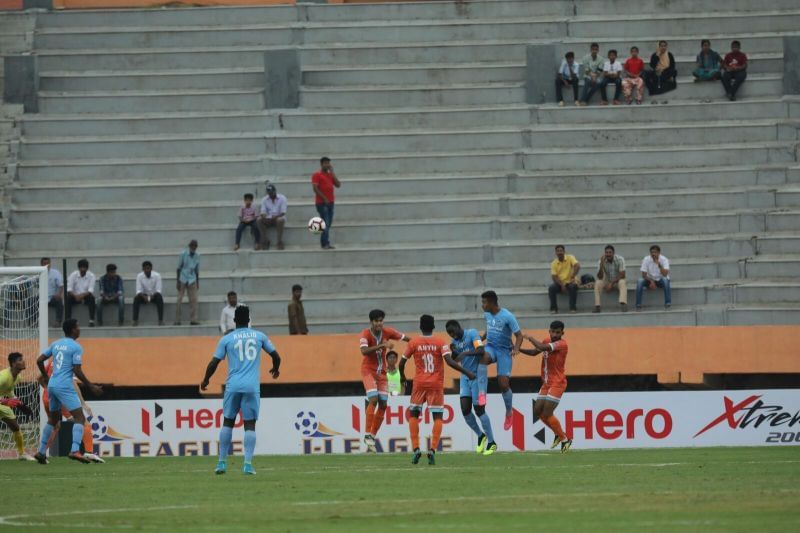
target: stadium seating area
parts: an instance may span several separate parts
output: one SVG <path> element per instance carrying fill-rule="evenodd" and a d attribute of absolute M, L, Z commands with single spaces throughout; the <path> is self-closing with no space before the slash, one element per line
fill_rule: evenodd
<path fill-rule="evenodd" d="M 36 13 L 32 45 L 40 67 L 40 113 L 0 122 L 0 140 L 19 134 L 13 180 L 5 190 L 7 231 L 5 264 L 36 265 L 42 255 L 67 259 L 70 272 L 86 256 L 99 276 L 108 261 L 118 264 L 130 302 L 141 261 L 149 258 L 164 278 L 167 321 L 174 315 L 174 275 L 178 253 L 192 237 L 199 241 L 201 258 L 200 327 L 155 327 L 155 310 L 145 308 L 139 329 L 107 327 L 86 333 L 94 336 L 213 335 L 226 292 L 234 289 L 251 307 L 256 325 L 272 333 L 286 333 L 286 308 L 292 284 L 301 283 L 311 332 L 352 332 L 364 327 L 369 308 L 385 308 L 393 325 L 412 330 L 421 311 L 480 325 L 479 293 L 491 287 L 528 328 L 549 321 L 546 285 L 555 243 L 564 243 L 592 275 L 605 244 L 612 243 L 628 261 L 629 278 L 638 277 L 638 265 L 652 243 L 658 243 L 672 264 L 673 309 L 663 311 L 660 294 L 647 296 L 645 313 L 592 313 L 592 291 L 581 291 L 571 327 L 769 324 L 800 322 L 800 288 L 794 280 L 800 263 L 800 165 L 797 160 L 800 101 L 784 95 L 783 35 L 800 33 L 800 10 L 795 0 L 776 0 L 767 6 L 748 1 L 592 2 L 498 0 L 494 1 L 62 12 Z M 526 44 L 551 42 L 582 57 L 591 41 L 623 51 L 635 44 L 648 57 L 660 37 L 668 40 L 678 62 L 679 86 L 662 106 L 576 108 L 525 104 Z M 231 251 L 237 208 L 245 191 L 262 197 L 267 179 L 290 201 L 285 251 Z M 732 39 L 739 39 L 752 64 L 738 103 L 725 101 L 720 84 L 692 84 L 690 73 L 703 36 L 723 53 Z M 304 227 L 315 211 L 309 178 L 322 154 L 331 157 L 341 181 L 332 238 L 338 249 L 324 252 Z M 264 49 L 298 48 L 303 67 L 298 109 L 264 109 Z M 556 63 L 537 68 L 550 81 Z M 658 15 L 648 19 L 637 14 L 644 6 Z"/>

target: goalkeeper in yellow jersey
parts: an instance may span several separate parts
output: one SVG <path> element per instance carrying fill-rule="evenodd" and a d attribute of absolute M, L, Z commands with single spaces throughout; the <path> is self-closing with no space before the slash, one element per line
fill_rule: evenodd
<path fill-rule="evenodd" d="M 32 411 L 15 396 L 15 387 L 22 379 L 22 372 L 26 367 L 23 355 L 17 352 L 13 352 L 8 355 L 9 368 L 0 371 L 0 419 L 11 431 L 17 450 L 19 459 L 25 461 L 36 461 L 33 457 L 25 453 L 23 436 L 16 419 L 15 408 L 32 417 Z"/>

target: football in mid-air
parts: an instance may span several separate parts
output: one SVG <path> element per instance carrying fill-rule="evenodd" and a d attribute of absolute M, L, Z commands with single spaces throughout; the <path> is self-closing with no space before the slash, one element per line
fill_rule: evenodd
<path fill-rule="evenodd" d="M 308 222 L 308 229 L 311 233 L 316 234 L 323 232 L 326 228 L 325 222 L 322 218 L 318 217 L 312 217 Z"/>
<path fill-rule="evenodd" d="M 315 414 L 309 411 L 310 412 L 299 412 L 296 417 L 295 428 L 304 436 L 310 436 L 317 432 L 318 424 Z"/>

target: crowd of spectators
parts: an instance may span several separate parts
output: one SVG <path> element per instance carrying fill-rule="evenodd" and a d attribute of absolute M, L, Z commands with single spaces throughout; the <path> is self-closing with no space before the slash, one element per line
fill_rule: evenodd
<path fill-rule="evenodd" d="M 642 104 L 645 85 L 651 97 L 667 93 L 677 88 L 677 68 L 674 56 L 668 49 L 668 42 L 660 40 L 647 65 L 639 56 L 639 49 L 635 46 L 631 47 L 629 57 L 624 61 L 619 61 L 617 50 L 610 49 L 603 58 L 598 43 L 592 43 L 589 51 L 578 64 L 573 51 L 567 52 L 558 69 L 555 82 L 556 98 L 559 106 L 564 106 L 563 90 L 571 87 L 576 105 L 586 107 L 595 92 L 600 92 L 602 106 L 608 104 L 607 86 L 614 85 L 613 105 L 620 105 L 623 93 L 626 104 Z M 712 50 L 709 39 L 703 39 L 701 49 L 696 58 L 696 67 L 693 72 L 694 82 L 721 81 L 727 97 L 732 101 L 736 101 L 736 95 L 747 76 L 748 58 L 741 50 L 741 44 L 737 39 L 731 43 L 731 51 L 723 58 Z M 579 98 L 579 86 L 582 80 L 583 88 Z M 658 104 L 658 99 L 651 98 L 651 103 Z M 668 100 L 662 100 L 661 104 L 666 104 Z"/>

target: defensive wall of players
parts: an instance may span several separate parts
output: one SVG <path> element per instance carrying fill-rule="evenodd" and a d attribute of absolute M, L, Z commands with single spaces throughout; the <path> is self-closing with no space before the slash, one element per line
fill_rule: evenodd
<path fill-rule="evenodd" d="M 800 326 L 730 326 L 726 327 L 649 327 L 606 329 L 576 329 L 567 331 L 570 345 L 569 376 L 654 375 L 664 384 L 702 384 L 706 374 L 765 374 L 800 373 L 800 360 L 797 356 L 796 339 L 800 337 Z M 161 338 L 81 338 L 92 380 L 117 386 L 191 386 L 200 382 L 200 371 L 204 368 L 218 341 L 218 337 L 165 337 Z M 281 383 L 329 383 L 359 381 L 361 360 L 357 335 L 288 336 L 270 336 L 282 356 Z M 519 356 L 514 363 L 514 378 L 539 376 L 540 360 Z M 219 394 L 226 373 L 218 372 L 211 382 L 210 392 Z M 446 366 L 446 387 L 452 387 L 458 375 Z M 269 364 L 262 366 L 262 383 L 272 382 L 267 373 Z M 542 336 L 542 330 L 528 330 L 526 334 Z M 399 342 L 396 350 L 400 351 L 404 345 Z"/>

